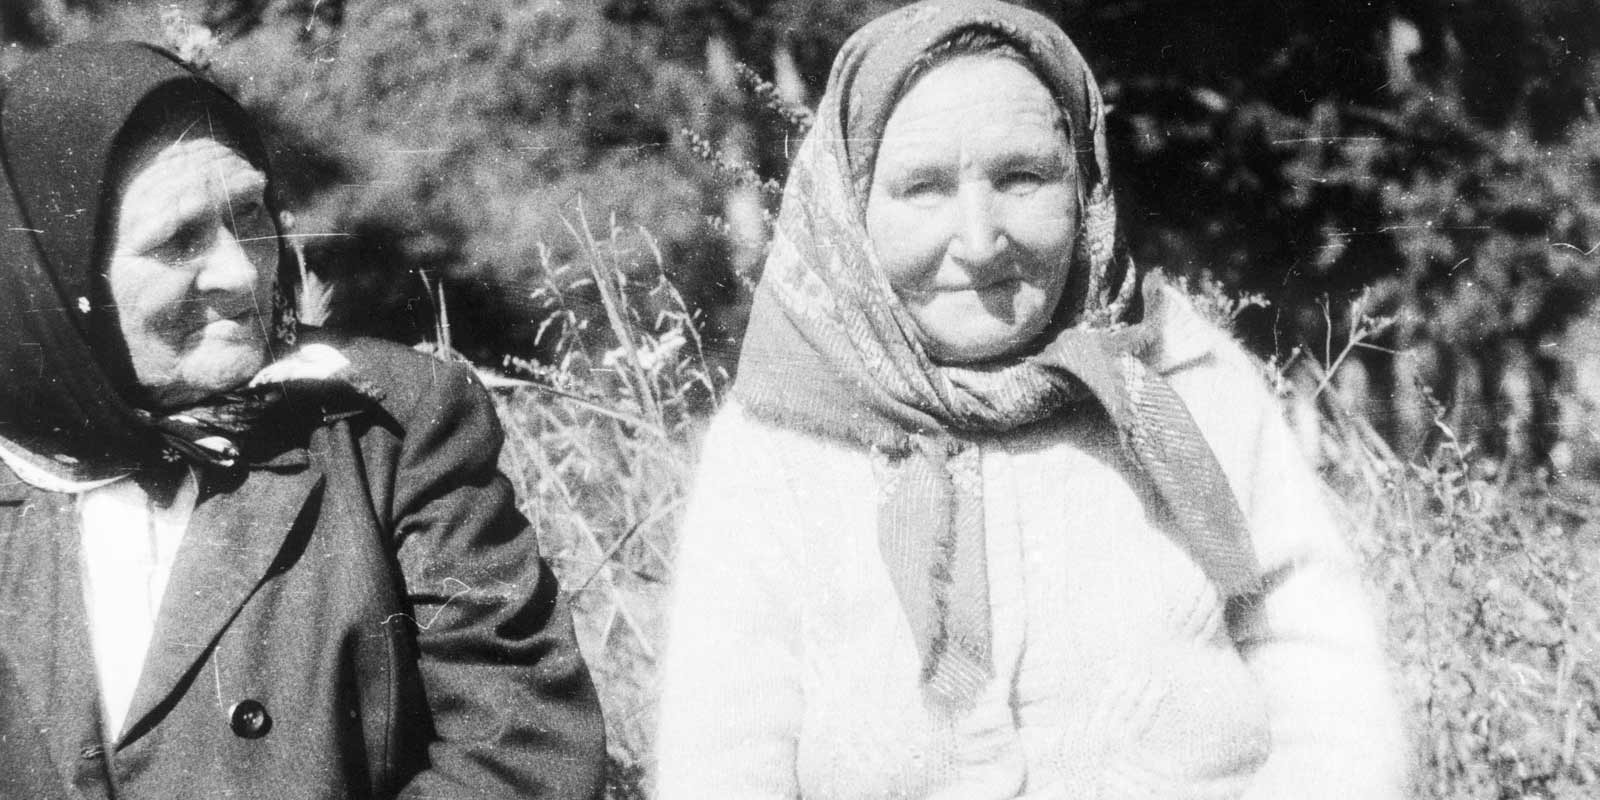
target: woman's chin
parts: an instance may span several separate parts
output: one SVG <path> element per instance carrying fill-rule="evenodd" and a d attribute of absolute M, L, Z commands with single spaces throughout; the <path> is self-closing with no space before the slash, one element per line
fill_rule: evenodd
<path fill-rule="evenodd" d="M 205 347 L 187 355 L 180 363 L 174 388 L 187 400 L 194 401 L 244 386 L 266 363 L 264 350 L 258 342 L 231 341 L 222 343 L 210 343 Z"/>
<path fill-rule="evenodd" d="M 921 338 L 930 356 L 938 363 L 969 365 L 1002 358 L 1013 354 L 1033 339 L 1043 328 L 1047 320 L 1043 314 L 1030 313 L 1014 318 L 1001 318 L 981 305 L 975 304 L 944 304 L 913 310 Z"/>
<path fill-rule="evenodd" d="M 935 331 L 923 331 L 924 345 L 932 359 L 940 364 L 972 365 L 1003 358 L 1015 352 L 1025 344 L 1030 337 L 1024 335 L 1013 326 L 996 324 L 992 325 L 966 325 L 958 328 Z"/>

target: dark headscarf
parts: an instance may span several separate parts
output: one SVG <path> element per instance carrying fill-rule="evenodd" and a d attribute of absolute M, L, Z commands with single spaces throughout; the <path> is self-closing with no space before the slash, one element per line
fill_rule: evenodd
<path fill-rule="evenodd" d="M 57 47 L 38 56 L 13 75 L 0 100 L 0 345 L 0 438 L 18 445 L 59 473 L 89 478 L 161 463 L 171 454 L 171 430 L 165 436 L 157 418 L 131 405 L 137 384 L 106 281 L 120 182 L 133 167 L 133 154 L 157 138 L 204 134 L 234 147 L 256 168 L 270 175 L 263 142 L 243 109 L 227 94 L 164 50 L 136 43 L 80 43 Z M 288 292 L 295 279 L 279 246 L 279 293 Z M 275 310 L 274 330 L 288 331 L 287 305 L 280 300 Z"/>
<path fill-rule="evenodd" d="M 1174 391 L 1138 357 L 1155 334 L 1138 316 L 1137 275 L 1119 243 L 1105 141 L 1103 103 L 1087 64 L 1057 25 L 1034 12 L 991 0 L 924 0 L 878 18 L 851 36 L 836 58 L 815 124 L 792 163 L 775 235 L 751 314 L 734 394 L 755 418 L 871 451 L 874 465 L 880 550 L 923 657 L 923 685 L 934 706 L 963 709 L 992 674 L 978 434 L 1014 429 L 1066 413 L 1103 411 L 1116 428 L 1132 460 L 1149 479 L 1172 529 L 1226 595 L 1244 591 L 1257 577 L 1242 514 L 1211 452 Z M 917 337 L 915 324 L 887 281 L 864 225 L 866 198 L 884 128 L 926 53 L 968 31 L 991 33 L 1019 52 L 1059 105 L 1078 164 L 1079 227 L 1063 296 L 1047 335 L 1020 354 L 976 366 L 939 365 L 931 360 Z"/>

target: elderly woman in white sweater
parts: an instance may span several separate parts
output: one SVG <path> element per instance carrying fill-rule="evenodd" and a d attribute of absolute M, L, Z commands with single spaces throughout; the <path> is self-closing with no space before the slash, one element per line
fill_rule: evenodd
<path fill-rule="evenodd" d="M 1401 795 L 1404 749 L 1374 622 L 1353 563 L 1252 359 L 1155 276 L 1139 277 L 1117 244 L 1099 92 L 1083 60 L 1058 27 L 1030 11 L 987 1 L 926 0 L 882 17 L 856 33 L 837 57 L 815 126 L 795 159 L 732 398 L 711 427 L 681 540 L 660 711 L 657 790 L 661 798 L 1392 798 Z"/>

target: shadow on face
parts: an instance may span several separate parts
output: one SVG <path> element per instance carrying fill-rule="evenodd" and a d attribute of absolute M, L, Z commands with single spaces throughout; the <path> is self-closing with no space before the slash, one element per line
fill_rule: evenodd
<path fill-rule="evenodd" d="M 1004 357 L 1026 346 L 1048 327 L 1065 285 L 1078 227 L 1077 169 L 1062 115 L 1048 89 L 1024 64 L 999 54 L 961 55 L 928 71 L 900 98 L 885 127 L 866 207 L 866 227 L 881 269 L 917 324 L 922 342 L 936 362 L 968 364 Z"/>
<path fill-rule="evenodd" d="M 267 178 L 236 150 L 214 138 L 202 137 L 156 142 L 143 148 L 119 190 L 107 276 L 110 294 L 145 403 L 157 408 L 179 407 L 244 384 L 265 363 L 272 319 L 272 292 L 278 248 L 275 226 L 264 200 Z"/>

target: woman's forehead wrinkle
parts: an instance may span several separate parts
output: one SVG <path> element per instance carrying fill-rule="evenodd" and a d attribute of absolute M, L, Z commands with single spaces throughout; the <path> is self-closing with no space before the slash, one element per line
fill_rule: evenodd
<path fill-rule="evenodd" d="M 169 151 L 163 151 L 130 181 L 124 193 L 118 223 L 123 233 L 118 238 L 139 247 L 157 242 L 188 217 L 196 213 L 199 205 L 181 183 L 182 172 L 172 168 L 173 162 L 165 157 Z"/>
<path fill-rule="evenodd" d="M 161 150 L 130 180 L 124 195 L 122 225 L 127 236 L 140 243 L 218 206 L 231 205 L 241 199 L 257 196 L 265 189 L 266 177 L 230 148 L 211 139 L 191 139 L 178 141 Z"/>
<path fill-rule="evenodd" d="M 264 174 L 250 165 L 241 158 L 234 156 L 231 160 L 215 163 L 209 174 L 211 186 L 208 195 L 213 202 L 233 206 L 243 201 L 259 199 L 264 191 L 267 182 Z"/>
<path fill-rule="evenodd" d="M 259 177 L 259 181 L 264 184 L 266 178 L 234 149 L 214 139 L 209 138 L 179 139 L 160 151 L 145 168 L 149 171 L 158 171 L 169 174 L 173 180 L 195 175 L 208 180 L 218 179 L 229 184 L 248 185 L 251 173 Z"/>
<path fill-rule="evenodd" d="M 1064 115 L 1042 84 L 1021 68 L 1009 83 L 989 92 L 974 91 L 971 85 L 956 90 L 941 82 L 940 67 L 929 73 L 903 97 L 886 125 L 878 157 L 883 167 L 891 169 L 902 161 L 937 157 L 944 151 L 958 149 L 963 166 L 973 159 L 973 146 L 985 142 L 992 155 L 1040 157 L 1054 157 L 1068 149 Z M 959 119 L 977 120 L 959 142 L 949 135 L 951 121 Z M 1013 62 L 995 60 L 994 64 L 1009 64 Z"/>

